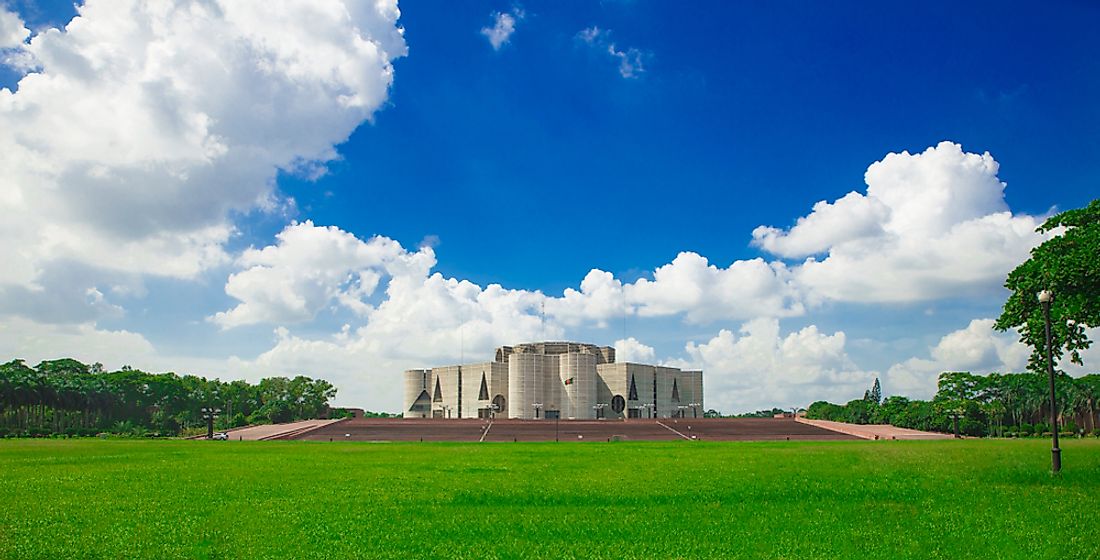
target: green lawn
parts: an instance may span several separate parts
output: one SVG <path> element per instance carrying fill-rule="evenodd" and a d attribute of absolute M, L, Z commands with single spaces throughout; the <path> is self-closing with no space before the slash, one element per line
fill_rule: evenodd
<path fill-rule="evenodd" d="M 355 443 L 53 440 L 0 440 L 0 558 L 427 558 L 868 558 L 1100 558 L 1096 508 L 1100 494 L 1100 440 L 1064 441 L 1064 474 L 1057 479 L 1049 475 L 1048 441 L 998 441 L 711 443 L 381 444 Z"/>

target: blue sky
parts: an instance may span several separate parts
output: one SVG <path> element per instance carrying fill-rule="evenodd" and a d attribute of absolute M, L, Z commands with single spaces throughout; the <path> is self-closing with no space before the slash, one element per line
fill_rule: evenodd
<path fill-rule="evenodd" d="M 65 28 L 78 12 L 68 3 L 22 1 L 7 3 L 9 36 L 0 83 L 20 103 L 0 104 L 0 117 L 21 131 L 1 140 L 72 166 L 71 174 L 23 173 L 24 159 L 9 150 L 10 192 L 19 192 L 32 215 L 65 216 L 26 239 L 9 238 L 7 253 L 30 253 L 23 273 L 0 279 L 0 347 L 13 356 L 41 358 L 66 354 L 230 377 L 299 372 L 336 378 L 343 402 L 393 410 L 399 369 L 457 359 L 454 333 L 470 331 L 470 354 L 539 334 L 634 347 L 639 358 L 707 369 L 714 404 L 729 411 L 856 397 L 869 379 L 883 376 L 885 392 L 929 393 L 938 369 L 1021 368 L 1019 349 L 982 323 L 1000 312 L 1003 275 L 1042 239 L 1027 232 L 1052 210 L 1082 206 L 1095 196 L 1100 178 L 1100 40 L 1093 31 L 1100 13 L 1096 4 L 926 3 L 554 2 L 412 2 L 399 4 L 400 15 L 352 12 L 350 21 L 215 8 L 203 16 L 209 40 L 156 26 L 187 21 L 186 1 L 162 11 L 139 2 L 116 9 L 80 10 L 87 36 Z M 411 294 L 429 310 L 403 309 L 389 279 L 401 275 L 362 255 L 321 258 L 318 246 L 295 252 L 276 235 L 307 222 L 319 238 L 366 244 L 377 235 L 395 241 L 408 256 L 429 244 L 435 263 L 417 281 L 439 278 L 517 292 L 506 304 L 440 287 L 447 301 Z M 93 206 L 33 195 L 51 190 L 89 196 L 124 215 L 154 216 L 145 232 L 120 233 L 87 216 Z M 113 106 L 103 123 L 63 117 L 75 101 L 20 84 L 36 74 L 67 86 L 91 107 Z M 791 229 L 821 201 L 832 203 L 853 191 L 861 195 L 854 213 L 798 233 Z M 686 251 L 730 272 L 755 259 L 772 273 L 710 280 L 677 256 Z M 611 273 L 607 291 L 574 308 L 562 291 L 579 290 L 592 269 Z M 245 69 L 268 68 L 253 80 L 210 85 L 220 56 Z M 133 124 L 162 102 L 178 125 L 192 134 Z M 415 333 L 434 343 L 424 355 L 364 349 L 372 343 L 391 348 Z M 739 298 L 789 298 L 775 306 L 723 299 L 721 286 L 751 286 Z M 951 251 L 955 270 L 920 248 L 923 235 Z M 380 275 L 378 288 L 359 292 L 346 280 L 366 271 Z M 355 34 L 385 51 L 380 61 L 340 38 Z M 864 173 L 882 163 L 881 197 L 869 195 Z M 676 282 L 654 282 L 656 269 L 674 263 L 685 274 Z M 495 46 L 488 38 L 503 14 L 512 25 Z M 778 230 L 772 246 L 753 236 L 759 225 Z M 350 109 L 340 97 L 351 90 L 369 100 Z M 157 56 L 179 56 L 185 69 L 152 63 Z M 936 226 L 906 223 L 906 213 L 931 216 Z M 897 201 L 928 192 L 919 209 Z M 105 138 L 115 150 L 100 157 L 93 148 Z M 191 221 L 169 226 L 175 207 Z M 865 282 L 898 290 L 847 289 Z M 155 142 L 164 143 L 164 153 L 139 154 Z M 984 153 L 1000 167 L 976 169 Z M 156 250 L 171 253 L 171 265 L 159 265 Z M 309 271 L 332 265 L 326 281 Z M 193 179 L 214 168 L 216 179 Z"/>

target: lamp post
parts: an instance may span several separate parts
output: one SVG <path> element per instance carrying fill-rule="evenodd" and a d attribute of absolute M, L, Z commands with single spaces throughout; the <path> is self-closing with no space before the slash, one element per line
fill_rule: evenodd
<path fill-rule="evenodd" d="M 544 404 L 537 402 L 532 404 L 534 411 L 534 413 L 535 419 L 539 419 L 539 412 L 542 408 Z"/>
<path fill-rule="evenodd" d="M 689 404 L 693 411 L 693 418 L 697 418 L 698 416 L 698 409 L 701 405 L 700 403 L 694 402 Z"/>
<path fill-rule="evenodd" d="M 607 407 L 607 403 L 598 403 L 591 406 L 594 410 L 594 414 L 596 419 L 601 419 L 601 414 L 603 409 Z"/>
<path fill-rule="evenodd" d="M 640 406 L 648 411 L 647 412 L 648 418 L 653 418 L 652 410 L 656 406 L 652 403 L 647 403 Z"/>
<path fill-rule="evenodd" d="M 202 418 L 207 422 L 207 439 L 213 439 L 213 432 L 214 420 L 218 417 L 222 409 L 206 407 L 201 408 Z"/>
<path fill-rule="evenodd" d="M 677 408 L 679 412 L 679 417 L 683 418 L 684 417 L 686 416 L 684 412 L 683 411 L 690 407 L 687 405 L 677 405 Z"/>
<path fill-rule="evenodd" d="M 1058 438 L 1058 432 L 1055 387 L 1055 376 L 1052 353 L 1052 341 L 1050 311 L 1053 295 L 1050 290 L 1042 290 L 1037 295 L 1042 308 L 1045 326 L 1046 359 L 1049 381 L 1051 427 L 1052 435 L 1052 472 L 1056 474 L 1061 471 L 1061 459 Z"/>

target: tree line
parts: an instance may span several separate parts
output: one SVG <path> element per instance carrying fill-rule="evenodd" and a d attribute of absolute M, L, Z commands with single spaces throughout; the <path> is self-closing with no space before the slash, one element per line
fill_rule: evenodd
<path fill-rule="evenodd" d="M 807 407 L 807 418 L 865 424 L 887 424 L 926 431 L 953 432 L 957 420 L 959 434 L 973 436 L 1015 437 L 1050 434 L 1049 379 L 1046 374 L 1020 373 L 977 375 L 966 372 L 944 372 L 938 377 L 937 392 L 930 401 L 912 400 L 902 396 L 891 396 L 882 401 L 873 389 L 865 393 L 864 397 L 841 405 L 818 401 Z M 1100 373 L 1075 378 L 1062 373 L 1056 376 L 1056 411 L 1060 433 L 1070 435 L 1090 434 L 1100 436 L 1097 400 L 1100 396 Z"/>
<path fill-rule="evenodd" d="M 171 436 L 198 430 L 206 425 L 202 408 L 221 409 L 215 424 L 219 429 L 265 423 L 277 423 L 318 417 L 326 413 L 337 391 L 328 381 L 303 376 L 265 378 L 255 385 L 242 380 L 226 382 L 173 373 L 149 373 L 125 366 L 115 371 L 105 371 L 100 363 L 88 365 L 73 359 L 48 360 L 32 367 L 17 359 L 0 365 L 0 436 L 91 435 L 103 432 Z"/>

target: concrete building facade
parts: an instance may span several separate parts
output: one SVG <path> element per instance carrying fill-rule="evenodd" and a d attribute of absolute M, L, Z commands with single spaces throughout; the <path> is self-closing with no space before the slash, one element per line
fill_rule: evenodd
<path fill-rule="evenodd" d="M 404 418 L 486 418 L 499 415 L 519 419 L 596 419 L 701 417 L 703 410 L 702 372 L 635 363 L 615 363 L 615 348 L 572 342 L 537 342 L 497 348 L 494 361 L 408 370 L 404 374 Z"/>

